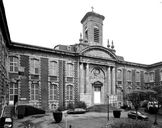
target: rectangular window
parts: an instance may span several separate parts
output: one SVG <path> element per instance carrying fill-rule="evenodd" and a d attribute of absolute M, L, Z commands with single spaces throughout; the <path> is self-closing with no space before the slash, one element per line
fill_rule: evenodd
<path fill-rule="evenodd" d="M 9 92 L 10 101 L 13 101 L 14 100 L 14 96 L 17 95 L 18 95 L 18 84 L 16 83 L 10 83 L 10 87 Z"/>
<path fill-rule="evenodd" d="M 58 92 L 57 85 L 53 84 L 55 85 L 51 84 L 50 87 L 50 100 L 57 100 L 58 98 L 58 93 L 57 90 Z"/>
<path fill-rule="evenodd" d="M 37 83 L 32 83 L 31 86 L 30 95 L 31 93 L 31 100 L 39 100 L 39 84 Z"/>
<path fill-rule="evenodd" d="M 73 100 L 73 86 L 72 85 L 68 85 L 67 88 L 66 99 L 70 101 Z"/>
<path fill-rule="evenodd" d="M 10 63 L 10 72 L 18 72 L 18 58 L 16 57 L 9 57 Z"/>

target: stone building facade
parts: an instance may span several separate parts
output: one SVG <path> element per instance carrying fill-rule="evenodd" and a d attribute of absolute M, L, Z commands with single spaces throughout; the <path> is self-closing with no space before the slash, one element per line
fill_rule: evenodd
<path fill-rule="evenodd" d="M 149 88 L 157 85 L 161 85 L 162 77 L 162 64 L 161 62 L 151 65 L 147 65 L 130 62 L 125 61 L 123 57 L 117 55 L 112 41 L 111 47 L 108 41 L 107 47 L 103 47 L 103 26 L 104 16 L 103 16 L 92 11 L 85 14 L 81 21 L 83 28 L 83 35 L 84 36 L 80 35 L 79 43 L 72 45 L 56 45 L 53 49 L 30 45 L 13 42 L 10 42 L 9 46 L 6 47 L 8 52 L 7 63 L 7 69 L 9 80 L 9 86 L 8 103 L 13 105 L 16 101 L 19 104 L 28 104 L 48 110 L 54 109 L 55 107 L 62 106 L 67 106 L 69 102 L 83 101 L 89 106 L 97 104 L 106 104 L 109 96 L 109 103 L 115 106 L 119 106 L 126 102 L 125 95 L 133 89 L 140 89 Z"/>
<path fill-rule="evenodd" d="M 3 5 L 3 4 L 0 0 L 0 115 L 1 113 L 2 108 L 8 99 L 8 90 L 9 82 L 7 68 L 8 52 L 7 48 L 10 38 L 8 32 L 6 19 L 5 15 L 5 11 Z"/>

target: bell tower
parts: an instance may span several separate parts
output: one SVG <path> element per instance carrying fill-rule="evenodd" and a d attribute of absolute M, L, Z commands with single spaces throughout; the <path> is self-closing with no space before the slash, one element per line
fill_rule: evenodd
<path fill-rule="evenodd" d="M 93 7 L 91 12 L 87 12 L 86 14 L 81 21 L 81 22 L 83 26 L 83 43 L 86 43 L 90 45 L 101 45 L 102 47 L 103 33 L 103 20 L 106 18 L 102 15 L 98 14 L 93 11 Z"/>

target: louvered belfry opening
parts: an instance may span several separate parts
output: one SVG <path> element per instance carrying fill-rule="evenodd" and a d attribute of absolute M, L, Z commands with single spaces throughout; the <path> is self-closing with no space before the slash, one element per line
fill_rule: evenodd
<path fill-rule="evenodd" d="M 94 27 L 94 42 L 100 43 L 99 42 L 99 28 L 98 27 Z"/>

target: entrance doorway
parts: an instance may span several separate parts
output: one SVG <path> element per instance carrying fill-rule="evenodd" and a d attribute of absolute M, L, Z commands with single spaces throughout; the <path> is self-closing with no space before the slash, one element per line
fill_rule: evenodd
<path fill-rule="evenodd" d="M 101 101 L 102 97 L 102 88 L 103 84 L 99 81 L 97 81 L 92 84 L 93 86 L 93 103 L 96 104 L 101 104 L 102 100 Z"/>
<path fill-rule="evenodd" d="M 100 104 L 101 102 L 101 87 L 97 86 L 95 87 L 94 88 L 94 104 Z"/>

